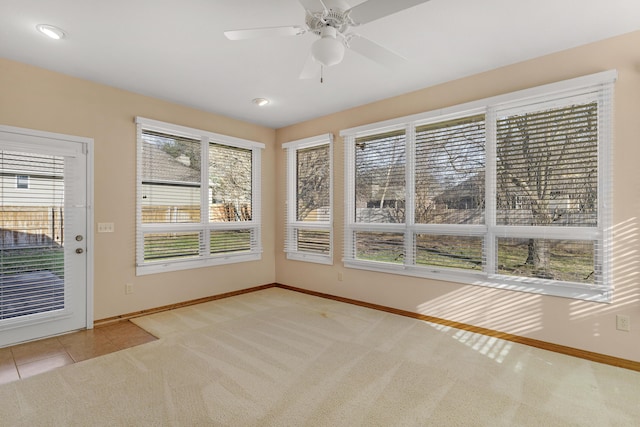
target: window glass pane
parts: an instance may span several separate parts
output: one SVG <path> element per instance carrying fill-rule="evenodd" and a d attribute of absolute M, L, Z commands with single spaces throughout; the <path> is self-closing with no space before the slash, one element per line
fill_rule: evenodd
<path fill-rule="evenodd" d="M 485 135 L 484 116 L 473 117 L 426 125 L 416 128 L 415 213 L 416 223 L 444 224 L 484 224 L 485 176 Z"/>
<path fill-rule="evenodd" d="M 296 182 L 297 210 L 296 215 L 298 221 L 315 221 L 330 222 L 330 166 L 329 162 L 330 158 L 329 145 L 320 146 L 296 151 L 297 183 Z"/>
<path fill-rule="evenodd" d="M 211 201 L 210 210 L 210 222 L 238 221 L 251 221 L 252 199 L 252 150 L 226 146 L 218 144 L 209 144 L 209 196 Z"/>
<path fill-rule="evenodd" d="M 418 234 L 415 236 L 416 242 L 416 264 L 420 265 L 424 265 L 482 271 L 483 267 L 483 238 L 479 236 L 461 236 Z"/>
<path fill-rule="evenodd" d="M 64 157 L 41 154 L 0 150 L 0 320 L 65 309 L 65 224 L 65 220 L 73 222 L 73 217 L 65 216 L 65 179 L 70 178 Z"/>
<path fill-rule="evenodd" d="M 598 168 L 598 108 L 595 102 L 499 118 L 497 125 L 497 225 L 568 226 L 597 226 Z"/>
<path fill-rule="evenodd" d="M 589 284 L 594 284 L 596 279 L 595 256 L 595 243 L 591 241 L 536 239 L 508 238 L 498 238 L 498 272 L 506 275 L 548 279 Z"/>
<path fill-rule="evenodd" d="M 175 233 L 150 233 L 144 234 L 144 261 L 155 261 L 165 259 L 188 258 L 199 257 L 200 241 L 201 232 L 177 232 Z"/>
<path fill-rule="evenodd" d="M 226 230 L 222 231 L 210 231 L 210 254 L 251 251 L 251 239 L 252 235 L 251 230 Z"/>
<path fill-rule="evenodd" d="M 402 264 L 404 261 L 404 233 L 372 232 L 355 232 L 356 256 L 357 259 L 382 262 Z"/>
<path fill-rule="evenodd" d="M 200 221 L 200 172 L 201 168 L 200 141 L 157 133 L 144 131 L 142 135 L 142 223 L 191 223 Z"/>
<path fill-rule="evenodd" d="M 356 222 L 375 223 L 403 223 L 405 219 L 405 131 L 401 130 L 366 137 L 356 138 L 355 145 L 355 164 Z"/>
<path fill-rule="evenodd" d="M 29 176 L 27 175 L 17 175 L 16 178 L 16 188 L 23 189 L 28 189 L 29 187 Z"/>
<path fill-rule="evenodd" d="M 297 250 L 303 252 L 322 254 L 326 255 L 330 253 L 330 232 L 322 230 L 305 230 L 297 229 Z"/>

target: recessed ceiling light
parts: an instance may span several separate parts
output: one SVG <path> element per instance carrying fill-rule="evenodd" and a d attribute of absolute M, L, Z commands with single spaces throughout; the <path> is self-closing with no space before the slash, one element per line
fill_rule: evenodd
<path fill-rule="evenodd" d="M 36 25 L 36 29 L 41 33 L 52 39 L 59 40 L 65 37 L 65 32 L 61 29 L 57 27 L 51 25 L 43 24 Z"/>
<path fill-rule="evenodd" d="M 264 98 L 256 98 L 251 101 L 256 105 L 261 107 L 264 106 L 265 106 L 271 102 L 268 99 Z"/>

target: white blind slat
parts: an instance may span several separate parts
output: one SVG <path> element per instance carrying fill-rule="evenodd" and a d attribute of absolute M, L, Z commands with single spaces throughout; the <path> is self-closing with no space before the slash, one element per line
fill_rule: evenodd
<path fill-rule="evenodd" d="M 260 259 L 260 225 L 260 156 L 259 149 L 264 145 L 197 130 L 138 118 L 138 209 L 137 274 L 144 274 L 232 262 Z M 234 256 L 233 260 L 227 259 L 224 254 L 245 252 L 247 256 Z"/>
<path fill-rule="evenodd" d="M 611 295 L 611 171 L 612 81 L 617 73 L 607 72 L 438 110 L 341 131 L 345 142 L 345 214 L 344 257 L 346 266 L 477 284 L 487 286 L 609 302 Z"/>
<path fill-rule="evenodd" d="M 328 264 L 332 262 L 332 150 L 331 144 L 332 138 L 331 134 L 327 134 L 290 142 L 283 144 L 286 153 L 287 163 L 287 169 L 285 185 L 287 207 L 285 211 L 285 250 L 290 258 L 305 261 L 324 263 Z"/>
<path fill-rule="evenodd" d="M 65 221 L 64 196 L 65 164 L 64 157 L 3 150 L 0 154 L 0 320 L 65 309 L 64 229 Z"/>

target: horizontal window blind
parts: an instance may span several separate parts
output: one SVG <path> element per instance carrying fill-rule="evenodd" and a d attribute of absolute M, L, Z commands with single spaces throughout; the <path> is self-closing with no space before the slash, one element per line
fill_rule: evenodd
<path fill-rule="evenodd" d="M 297 229 L 297 234 L 296 238 L 297 244 L 297 251 L 326 255 L 330 254 L 331 248 L 331 232 L 324 230 L 311 230 Z"/>
<path fill-rule="evenodd" d="M 595 101 L 584 104 L 574 104 L 564 107 L 502 117 L 497 120 L 497 224 L 502 225 L 574 226 L 583 227 L 596 226 L 598 215 L 598 105 Z"/>
<path fill-rule="evenodd" d="M 328 134 L 290 142 L 283 144 L 286 153 L 287 163 L 286 185 L 287 207 L 285 214 L 285 251 L 289 259 L 330 264 L 332 259 L 332 135 Z"/>
<path fill-rule="evenodd" d="M 402 223 L 405 219 L 406 180 L 405 175 L 406 149 L 405 145 L 406 139 L 404 129 L 385 133 L 356 138 L 355 143 L 355 195 L 356 222 L 367 223 Z"/>
<path fill-rule="evenodd" d="M 145 261 L 154 261 L 172 259 L 180 259 L 198 257 L 200 252 L 202 237 L 200 232 L 174 232 L 170 233 L 144 233 L 144 257 Z"/>
<path fill-rule="evenodd" d="M 0 181 L 2 190 L 0 194 L 0 320 L 65 309 L 64 229 L 65 224 L 64 193 L 65 162 L 63 157 L 8 151 L 0 151 Z M 18 177 L 23 177 L 21 182 L 27 181 L 29 185 L 18 185 Z"/>
<path fill-rule="evenodd" d="M 251 250 L 252 244 L 252 240 L 254 237 L 251 229 L 247 229 L 243 230 L 212 230 L 210 233 L 210 253 L 213 254 L 228 253 L 247 252 Z"/>
<path fill-rule="evenodd" d="M 261 259 L 260 191 L 260 150 L 265 146 L 253 142 L 137 117 L 138 129 L 138 195 L 137 274 L 144 274 Z"/>
<path fill-rule="evenodd" d="M 485 183 L 485 136 L 484 115 L 420 126 L 416 128 L 415 203 L 415 223 L 434 224 L 484 224 Z"/>
<path fill-rule="evenodd" d="M 594 259 L 597 259 L 596 248 L 596 242 L 585 240 L 528 239 L 516 238 L 497 238 L 498 254 L 498 272 L 509 276 L 547 279 L 596 285 L 596 281 L 601 279 L 600 271 L 594 268 Z M 549 265 L 545 268 L 541 266 L 543 261 Z"/>
<path fill-rule="evenodd" d="M 200 198 L 201 164 L 200 141 L 186 138 L 144 130 L 142 136 L 142 223 L 200 223 Z"/>
<path fill-rule="evenodd" d="M 211 196 L 211 222 L 240 221 L 251 221 L 252 203 L 252 152 L 248 149 L 227 146 L 214 143 L 209 145 L 209 185 Z"/>
<path fill-rule="evenodd" d="M 344 258 L 346 266 L 524 291 L 597 301 L 609 301 L 612 295 L 611 244 L 611 192 L 612 100 L 614 71 L 598 74 L 430 112 L 342 131 L 345 148 L 345 213 Z"/>
<path fill-rule="evenodd" d="M 296 167 L 296 210 L 297 208 L 296 217 L 297 221 L 311 221 L 328 222 L 330 219 L 330 167 L 329 144 L 297 150 L 296 154 L 297 158 Z"/>
<path fill-rule="evenodd" d="M 439 267 L 482 271 L 484 266 L 483 251 L 483 236 L 440 235 L 434 234 L 418 233 L 415 237 L 415 259 L 416 265 L 435 266 Z"/>
<path fill-rule="evenodd" d="M 404 233 L 380 232 L 371 232 L 363 231 L 361 232 L 355 232 L 355 248 L 356 258 L 360 260 L 386 263 L 403 264 L 405 259 L 404 238 Z"/>

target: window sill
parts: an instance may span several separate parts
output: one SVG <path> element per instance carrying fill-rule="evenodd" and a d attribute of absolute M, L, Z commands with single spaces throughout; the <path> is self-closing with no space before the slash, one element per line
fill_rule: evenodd
<path fill-rule="evenodd" d="M 400 264 L 390 264 L 357 260 L 344 260 L 344 267 L 349 268 L 438 280 L 470 285 L 481 286 L 490 288 L 522 292 L 597 302 L 608 303 L 612 301 L 612 288 L 590 286 L 576 283 L 556 282 L 550 280 L 536 279 L 498 275 L 489 275 L 483 272 L 468 272 L 460 270 L 450 270 L 432 267 L 405 266 Z"/>
<path fill-rule="evenodd" d="M 299 252 L 287 252 L 287 259 L 297 261 L 301 261 L 322 264 L 329 265 L 333 265 L 332 255 L 323 255 L 311 254 Z"/>
<path fill-rule="evenodd" d="M 184 270 L 198 268 L 202 268 L 214 266 L 261 260 L 261 252 L 255 252 L 253 253 L 231 254 L 220 255 L 213 257 L 201 258 L 197 258 L 182 260 L 163 261 L 151 262 L 136 266 L 136 276 Z"/>

